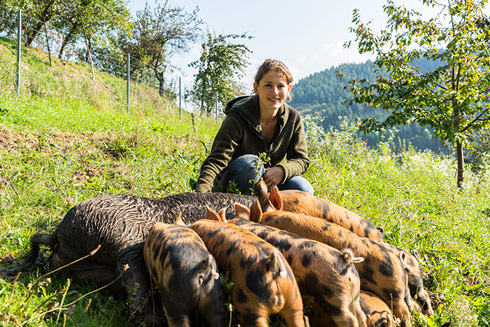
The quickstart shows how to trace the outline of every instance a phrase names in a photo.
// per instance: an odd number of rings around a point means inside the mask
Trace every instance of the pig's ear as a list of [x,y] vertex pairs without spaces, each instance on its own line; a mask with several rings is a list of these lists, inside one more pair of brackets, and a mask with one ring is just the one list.
[[223,222],[227,222],[226,213],[226,208],[223,208],[219,210],[218,214]]
[[276,250],[274,250],[271,254],[269,261],[267,263],[266,270],[272,272],[275,276],[280,277],[278,276],[285,278],[287,275],[287,270],[282,261],[280,258],[280,253]]
[[[408,260],[410,260],[409,255],[408,253],[402,250],[399,254],[399,257],[403,266],[405,270],[406,271],[411,273],[414,274],[414,272],[413,270],[408,263]],[[416,260],[415,257],[414,259]]]
[[246,207],[238,203],[235,203],[235,216],[236,218],[240,218],[248,220],[250,220],[250,210]]
[[213,270],[213,265],[214,257],[210,254],[202,263],[198,269],[199,269],[198,278],[198,285],[202,285],[203,284],[205,280],[206,272],[211,269],[212,271],[212,277],[215,279],[219,278],[219,274],[218,274],[214,271]]
[[220,210],[220,213],[218,213],[212,209],[207,205],[206,206],[206,210],[207,210],[205,218],[210,220],[214,220],[222,222],[226,222],[226,218],[223,217],[225,216],[221,216],[222,210]]
[[186,225],[183,220],[182,218],[182,214],[183,213],[179,212],[178,216],[175,221],[174,223],[177,225],[183,226],[187,226]]
[[262,211],[259,200],[256,200],[252,205],[250,209],[250,220],[259,224],[262,218]]
[[283,206],[283,201],[278,188],[277,186],[274,186],[269,196],[269,200],[273,207],[277,210],[282,210]]
[[255,186],[255,190],[254,190],[259,199],[267,198],[268,194],[268,188],[262,177],[261,177]]

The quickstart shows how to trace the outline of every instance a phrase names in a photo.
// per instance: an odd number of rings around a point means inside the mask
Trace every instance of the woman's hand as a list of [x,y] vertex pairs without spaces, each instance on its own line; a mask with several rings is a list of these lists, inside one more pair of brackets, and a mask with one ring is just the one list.
[[273,187],[278,185],[283,180],[285,173],[283,168],[279,166],[275,166],[270,168],[266,168],[263,177],[263,179],[267,186],[269,191],[272,190]]

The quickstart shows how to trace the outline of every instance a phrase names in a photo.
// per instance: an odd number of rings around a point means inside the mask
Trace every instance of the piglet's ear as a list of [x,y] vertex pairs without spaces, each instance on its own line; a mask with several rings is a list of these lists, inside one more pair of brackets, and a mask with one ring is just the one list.
[[262,211],[259,200],[256,200],[252,205],[250,209],[250,220],[259,224],[262,218]]
[[179,212],[178,216],[175,221],[174,223],[177,225],[183,226],[187,226],[186,225],[182,219],[182,214],[183,213]]
[[255,186],[255,190],[254,190],[259,199],[266,198],[268,195],[268,188],[262,177],[261,177]]
[[[213,220],[223,222],[223,220],[222,216],[218,213],[216,212],[208,206],[206,204],[206,210],[207,210],[205,218],[211,220]],[[221,211],[220,212],[221,214]]]
[[227,222],[226,213],[226,208],[221,208],[223,209],[220,209],[218,213],[221,219],[221,221],[226,222]]
[[238,203],[235,203],[235,216],[236,218],[240,218],[248,220],[250,220],[250,210],[246,207]]
[[273,207],[277,210],[282,210],[283,206],[283,201],[278,188],[277,186],[274,186],[270,194],[269,199],[269,200]]

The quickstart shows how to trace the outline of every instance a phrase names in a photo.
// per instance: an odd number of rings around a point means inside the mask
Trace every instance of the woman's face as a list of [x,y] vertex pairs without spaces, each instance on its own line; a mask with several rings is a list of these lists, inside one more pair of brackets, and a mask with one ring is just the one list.
[[254,91],[259,97],[260,109],[263,110],[273,111],[279,109],[283,104],[286,100],[288,96],[291,89],[292,85],[287,83],[287,82],[284,78],[282,73],[275,71],[270,71],[264,75],[258,84],[254,82]]

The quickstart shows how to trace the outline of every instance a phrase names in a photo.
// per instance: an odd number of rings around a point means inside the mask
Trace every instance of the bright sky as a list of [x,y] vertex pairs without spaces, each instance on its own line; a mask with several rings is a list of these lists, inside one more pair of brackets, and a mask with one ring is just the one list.
[[[241,34],[246,32],[255,38],[244,42],[252,52],[249,58],[250,63],[244,83],[252,90],[253,78],[258,67],[265,59],[269,58],[281,60],[289,67],[296,81],[309,75],[343,63],[351,63],[365,61],[368,57],[361,57],[354,46],[350,49],[343,49],[343,43],[355,37],[348,30],[351,25],[353,8],[358,8],[363,22],[371,21],[374,29],[384,28],[386,24],[386,16],[382,9],[387,0],[288,0],[278,1],[256,0],[239,1],[231,0],[168,0],[171,7],[182,7],[190,13],[197,5],[200,9],[198,15],[204,21],[206,29],[217,34]],[[200,45],[196,44],[189,54],[172,58],[172,63],[184,70],[186,86],[192,84],[194,71],[186,66],[200,57]],[[395,0],[395,4],[402,4],[411,9],[425,9],[420,0]],[[146,0],[128,0],[131,13],[144,9]],[[149,5],[154,7],[155,0],[148,0]],[[158,0],[162,5],[164,0]]]

